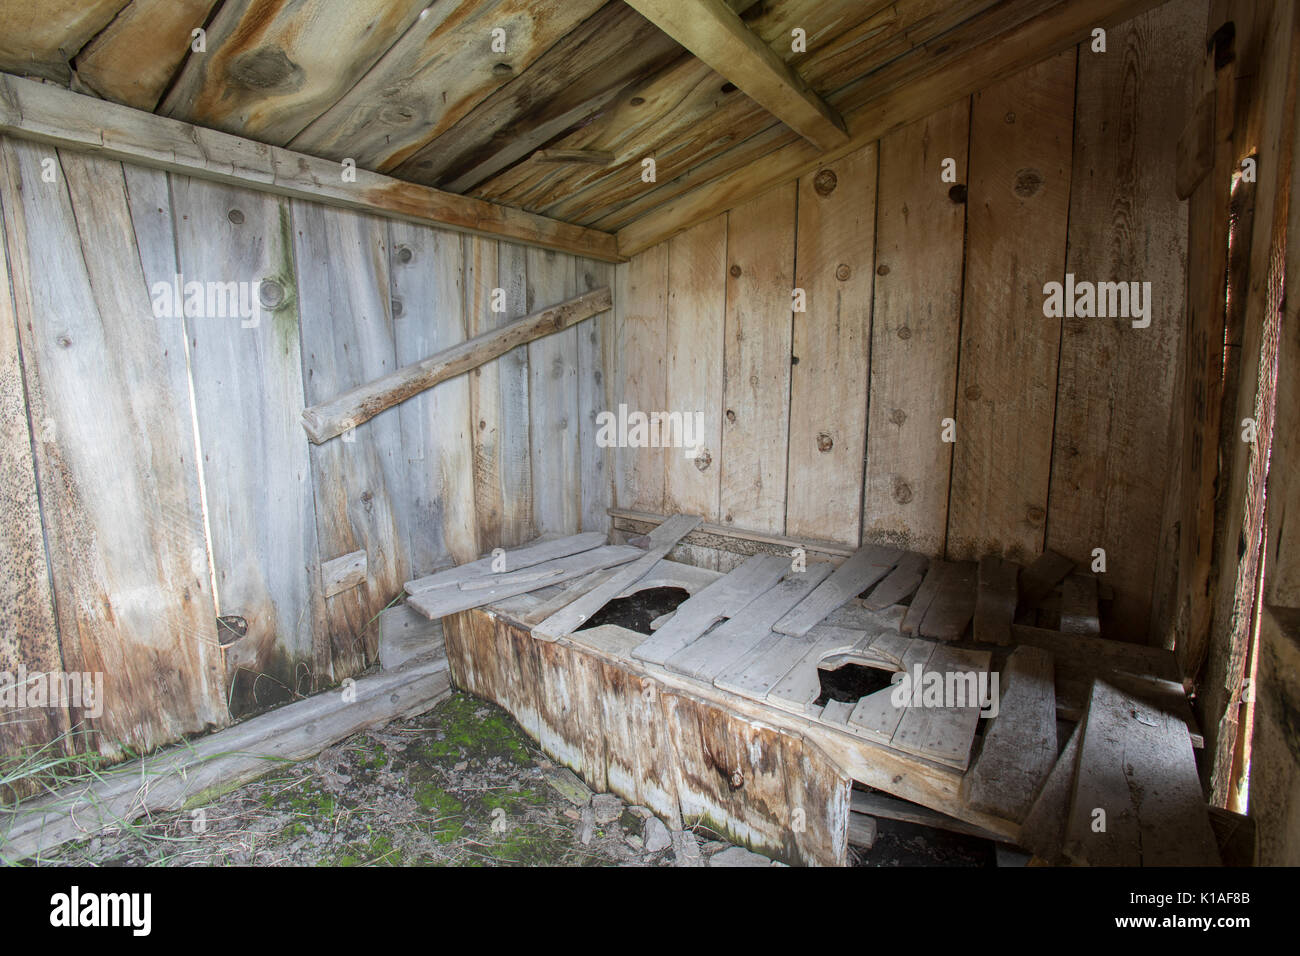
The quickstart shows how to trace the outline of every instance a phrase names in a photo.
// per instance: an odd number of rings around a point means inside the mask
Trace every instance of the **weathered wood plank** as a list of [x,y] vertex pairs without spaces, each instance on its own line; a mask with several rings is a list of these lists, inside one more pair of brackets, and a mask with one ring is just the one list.
[[877,611],[893,606],[911,595],[921,584],[930,560],[923,555],[912,552],[904,554],[892,571],[882,579],[862,601],[862,605],[869,610]]
[[1078,634],[1067,634],[1042,628],[1020,625],[1012,625],[1013,642],[1038,647],[1051,652],[1057,660],[1058,669],[1065,660],[1085,662],[1092,668],[1110,667],[1140,675],[1148,675],[1178,684],[1182,682],[1177,660],[1173,652],[1164,649]]
[[1011,640],[1011,626],[1014,622],[1018,601],[1018,587],[1019,565],[995,556],[986,556],[980,559],[978,567],[978,588],[973,629],[974,640],[982,643],[1009,644]]
[[[413,575],[422,575],[448,563],[473,561],[480,554],[473,480],[473,432],[469,377],[456,377],[408,399],[397,407],[402,442],[399,463],[407,473],[409,511],[403,517]],[[458,235],[402,222],[389,222],[388,247],[395,347],[398,366],[406,366],[466,340],[463,242]]]
[[362,550],[321,562],[321,574],[322,594],[326,598],[361,585],[366,580],[367,562],[366,552]]
[[977,565],[973,562],[943,562],[938,589],[919,626],[919,632],[922,636],[951,641],[959,639],[963,634],[975,611],[977,595]]
[[966,796],[973,807],[1018,821],[1023,820],[1057,759],[1056,711],[1053,661],[1050,653],[1031,647],[1019,647],[1010,656],[1002,672],[1001,695],[997,713],[984,735],[983,749],[965,780]]
[[[977,676],[988,671],[990,657],[987,652],[973,651],[940,645],[922,668],[924,674],[937,674],[946,687],[951,686],[950,675],[965,675],[973,679],[966,682],[966,697],[963,707],[946,701],[944,706],[931,706],[923,689],[914,688],[913,703],[906,709],[890,742],[891,747],[963,770],[968,766],[971,747],[981,710],[978,694],[972,694],[970,685]],[[917,705],[918,694],[922,703]]]
[[1062,584],[1062,596],[1060,616],[1060,630],[1065,633],[1096,635],[1100,633],[1098,610],[1097,579],[1089,575],[1075,573],[1068,576]]
[[863,467],[867,437],[867,398],[871,364],[871,299],[873,286],[876,209],[877,150],[873,144],[799,180],[798,190],[797,259],[794,285],[806,293],[806,312],[794,312],[792,353],[799,361],[790,369],[789,458],[786,499],[786,534],[858,544],[860,537]]
[[[581,499],[578,417],[578,339],[582,329],[568,326],[551,335],[535,339],[528,344],[530,450],[536,527],[539,533],[573,534],[579,530]],[[574,258],[548,250],[527,250],[527,300],[531,312],[533,304],[565,300],[578,293]],[[584,298],[600,298],[605,313],[612,307],[612,292],[608,289],[581,293]]]
[[[849,726],[852,731],[881,744],[889,745],[905,713],[910,705],[910,698],[901,706],[895,706],[895,694],[901,692],[896,684],[862,697],[849,718]],[[914,675],[918,664],[923,670],[940,645],[928,641],[913,639],[908,644],[899,665],[901,673]]]
[[[325,599],[334,679],[360,672],[377,651],[376,615],[398,594],[411,569],[401,517],[410,510],[407,462],[397,460],[401,450],[400,417],[391,409],[357,425],[347,436],[351,439],[310,446],[318,544],[321,558],[364,549],[368,557],[365,585]],[[305,400],[311,405],[394,371],[397,363],[388,274],[387,224],[377,218],[295,201],[292,206],[295,259],[297,265]]]
[[1148,631],[1166,485],[1170,476],[1169,421],[1183,341],[1183,312],[1186,270],[1187,208],[1169,187],[1170,170],[1177,166],[1177,142],[1187,97],[1188,67],[1203,51],[1206,0],[1179,1],[1152,10],[1108,31],[1108,53],[1080,57],[1075,104],[1074,153],[1066,271],[1085,281],[1138,283],[1143,291],[1146,318],[1066,318],[1063,323],[1046,544],[1084,566],[1095,548],[1105,548],[1107,577],[1117,591],[1109,613],[1115,625],[1134,640],[1144,639]]
[[849,140],[843,119],[810,88],[807,83],[750,30],[723,0],[697,0],[689,4],[674,3],[670,0],[626,0],[632,6],[779,119],[819,148],[825,150],[841,146]]
[[[20,359],[12,278],[6,257],[0,271],[4,281],[0,283],[0,565],[7,570],[0,580],[0,673],[6,674],[5,683],[15,680],[21,666],[33,674],[59,673],[62,667],[36,479],[33,438],[42,441],[55,439],[43,422],[30,422]],[[8,759],[48,743],[68,729],[68,707],[59,705],[45,708],[6,709],[6,719],[0,722],[0,755]],[[18,200],[8,190],[6,147],[0,142],[0,192],[5,204]],[[0,216],[0,252],[6,248],[6,222]]]
[[545,586],[556,584],[589,574],[594,571],[626,564],[640,559],[644,553],[633,547],[607,545],[536,565],[522,572],[500,575],[487,586],[468,589],[446,587],[422,591],[406,598],[408,603],[430,619],[443,617]]
[[773,629],[781,633],[798,636],[804,636],[828,614],[843,605],[887,574],[903,556],[897,549],[867,544],[841,565],[815,590],[803,601],[775,624]]
[[770,633],[772,624],[797,604],[831,572],[831,566],[824,563],[812,566],[804,573],[792,574],[758,597],[732,617],[668,659],[665,664],[669,669],[710,682],[721,672]]
[[703,424],[702,434],[693,435],[698,444],[694,457],[687,457],[685,450],[666,450],[663,511],[698,514],[708,522],[719,522],[724,376],[718,373],[723,368],[726,313],[727,216],[718,216],[674,238],[668,245],[668,284],[665,383],[665,408],[682,413],[684,423]]
[[[1065,833],[1065,855],[1074,862],[1095,865],[1218,865],[1219,858],[1197,773],[1193,752],[1184,725],[1099,680],[1094,685],[1080,745],[1075,786]],[[1098,809],[1105,811],[1105,830],[1092,826]]]
[[[506,572],[512,572],[595,548],[605,543],[605,536],[598,532],[585,532],[577,535],[537,542],[524,547],[506,551],[502,554],[503,567]],[[404,583],[404,589],[409,595],[444,587],[459,586],[461,583],[493,572],[493,566],[497,559],[493,556],[488,556]]]
[[[943,554],[946,535],[952,444],[942,441],[942,420],[954,416],[965,243],[966,203],[954,200],[951,190],[966,186],[969,127],[969,98],[954,103],[881,139],[876,248],[877,265],[871,326],[871,387],[863,501],[863,532],[868,540],[892,544],[935,556]],[[955,161],[956,184],[941,179],[943,161]]]
[[795,185],[775,189],[728,214],[728,262],[723,441],[720,479],[723,522],[778,534],[784,532],[792,314],[791,310],[795,248]]
[[568,251],[606,261],[620,261],[613,235],[552,220],[500,205],[432,189],[358,168],[354,178],[345,179],[338,163],[122,106],[17,77],[0,74],[0,133],[202,178],[411,221]]
[[[618,414],[640,412],[647,416],[667,410],[666,358],[668,354],[667,309],[669,247],[664,246],[648,250],[617,270],[616,314],[614,388]],[[617,476],[616,499],[619,506],[664,512],[665,449],[657,447],[632,447],[629,442],[627,447],[617,447],[615,454]]]
[[900,632],[907,634],[919,633],[920,626],[926,614],[940,592],[943,581],[946,579],[948,562],[937,559],[931,561],[922,583],[913,598],[900,625]]
[[1073,571],[1074,563],[1066,557],[1048,549],[1021,571],[1019,581],[1021,606],[1030,608],[1039,604]]
[[10,71],[42,77],[67,84],[71,76],[69,61],[126,6],[129,0],[45,0],[45,2],[7,4],[4,11],[4,32],[0,39],[0,70]]
[[[15,310],[31,421],[35,424],[35,453],[60,638],[62,671],[103,674],[103,710],[84,697],[69,715],[94,735],[91,744],[111,757],[126,747],[144,749],[227,722],[221,656],[218,647],[186,379],[184,334],[180,322],[155,319],[139,253],[123,169],[114,162],[5,140],[4,215]],[[42,160],[52,159],[56,182],[42,179]]]
[[834,656],[867,654],[877,632],[822,625],[809,635],[810,640],[804,642],[805,651],[770,689],[765,699],[774,706],[797,713],[805,713],[818,697],[821,690],[819,673],[820,665],[825,658]]
[[701,520],[697,517],[677,515],[666,521],[650,535],[650,547],[630,565],[533,628],[533,635],[543,640],[554,640],[573,631],[617,595],[646,576],[673,546]]
[[724,618],[733,618],[745,607],[775,585],[789,569],[789,560],[773,555],[754,555],[737,568],[700,591],[678,606],[672,618],[634,651],[633,656],[647,662],[661,664],[686,647]]
[[1044,317],[1043,284],[1063,273],[1071,176],[1071,141],[1076,51],[1070,50],[976,94],[972,102],[968,236],[961,347],[947,549],[949,556],[972,561],[992,552],[1016,559],[1042,550],[1046,515],[1061,319]]
[[1018,844],[1048,862],[1056,863],[1060,861],[1065,828],[1070,807],[1070,801],[1074,788],[1078,757],[1086,713],[1080,722],[1075,725],[1064,748],[1056,759],[1052,769],[1024,820]]
[[[579,530],[608,533],[610,526],[608,511],[615,499],[613,456],[611,450],[599,440],[598,414],[611,408],[609,378],[606,352],[613,335],[614,313],[612,309],[587,322],[577,333],[577,425],[579,452],[580,488]],[[579,292],[587,293],[603,287],[613,289],[615,285],[615,268],[609,264],[578,258],[575,262],[576,287]]]
[[[302,414],[304,428],[313,442],[319,444],[343,433],[380,413],[433,386],[470,371],[511,351],[547,336],[561,335],[560,347],[569,346],[568,353],[576,352],[576,340],[569,340],[562,334],[573,325],[612,307],[612,294],[605,288],[570,299],[474,337],[304,410]],[[552,394],[543,393],[543,398],[566,399],[577,396],[572,374],[566,373],[562,364],[561,373]],[[550,346],[545,356],[566,354]],[[572,467],[567,471],[568,484],[572,484],[573,471]],[[576,459],[576,439],[571,452]],[[549,373],[554,362],[546,362]],[[573,530],[563,526],[554,530]]]

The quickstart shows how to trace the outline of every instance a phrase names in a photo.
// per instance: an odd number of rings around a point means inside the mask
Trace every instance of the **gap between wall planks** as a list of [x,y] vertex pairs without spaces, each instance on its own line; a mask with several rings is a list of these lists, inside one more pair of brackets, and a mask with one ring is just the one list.
[[[1093,547],[1105,548],[1107,577],[1116,591],[1111,614],[1142,635],[1149,621],[1169,468],[1169,420],[1183,340],[1187,205],[1168,202],[1169,170],[1176,167],[1179,135],[1185,111],[1174,107],[1188,99],[1185,67],[1200,58],[1207,0],[1186,0],[1157,8],[1108,31],[1107,54],[1079,58],[1066,272],[1098,281],[1150,281],[1149,328],[1133,328],[1129,319],[1063,319],[1046,545],[1086,568],[1091,564]],[[1105,487],[1105,497],[1092,492]]]
[[[1024,148],[1011,147],[1003,131],[1032,121],[1017,105],[995,110],[989,99],[998,89],[981,92],[992,131],[976,140],[968,158],[970,100],[964,100],[891,134],[881,142],[875,242],[874,313],[871,319],[870,384],[857,392],[867,411],[865,480],[861,486],[863,541],[889,543],[932,554],[956,553],[959,543],[949,539],[950,523],[979,528],[985,494],[995,503],[1002,490],[996,475],[1008,473],[1012,486],[1033,485],[1033,501],[1000,517],[1022,540],[991,541],[990,550],[1017,549],[1036,556],[1053,528],[1053,515],[1072,507],[1069,495],[1051,495],[1049,462],[1064,467],[1054,448],[1076,447],[1090,460],[1073,463],[1067,474],[1089,476],[1075,495],[1090,498],[1106,519],[1105,534],[1133,523],[1132,540],[1142,527],[1152,538],[1141,546],[1154,555],[1169,527],[1125,513],[1138,506],[1162,509],[1161,492],[1167,484],[1166,465],[1151,472],[1159,486],[1154,492],[1117,494],[1109,512],[1100,511],[1105,488],[1096,484],[1121,465],[1105,461],[1112,448],[1126,448],[1126,437],[1118,422],[1099,440],[1074,431],[1093,427],[1090,419],[1056,414],[1057,352],[1052,322],[1042,315],[1042,282],[1063,278],[1068,234],[1091,235],[1111,225],[1109,217],[1097,225],[1084,215],[1071,231],[1067,223],[1068,192],[1045,176],[1042,137],[1026,135]],[[703,224],[647,250],[616,270],[620,280],[617,332],[625,337],[617,362],[610,363],[612,387],[625,389],[630,369],[644,382],[657,370],[658,358],[683,337],[673,329],[672,296],[687,296],[675,266],[677,249],[702,245]],[[1006,81],[1000,96],[1018,98],[1029,87],[1042,115],[1032,122],[1051,127],[1050,157],[1059,180],[1074,181],[1073,111],[1074,50],[1054,58],[1053,87],[1040,81],[1049,64],[1036,66]],[[663,450],[620,450],[619,507],[667,514],[666,503],[686,501],[668,484],[660,491],[652,462]],[[1176,70],[1172,80],[1129,77],[1134,93],[1106,106],[1114,129],[1126,129],[1146,115],[1182,115],[1183,85]],[[671,360],[662,389],[647,389],[655,400],[632,408],[688,410],[703,399],[713,403],[705,422],[717,421],[725,434],[733,430],[725,415],[731,404],[711,397],[674,371]],[[1140,421],[1160,419],[1170,411],[1171,394],[1148,409],[1149,391],[1139,368],[1126,370],[1117,384],[1099,383],[1117,403],[1141,408]],[[1113,621],[1129,639],[1144,639],[1149,625],[1140,607],[1150,602],[1154,576],[1148,566],[1138,568],[1133,594],[1143,601],[1122,603]],[[993,461],[977,454],[982,439],[971,428],[985,435],[997,430],[1005,446],[1019,442],[1036,449],[1029,476],[1018,461]],[[997,238],[1004,256],[1021,260],[1021,277],[1014,287],[1019,305],[1015,322],[999,317],[1012,293],[1006,265],[982,266],[978,276],[963,256],[989,258]],[[791,464],[786,493],[786,533],[797,538],[793,517],[798,511],[797,450],[794,417],[798,399],[792,394],[792,418],[784,452]],[[1135,361],[1146,354],[1140,347],[1179,323],[1165,312],[1165,326],[1136,331],[1124,320],[1122,350],[1104,361],[1122,365],[1135,347]],[[1153,221],[1164,224],[1183,214],[1172,188],[1138,194]],[[1006,213],[1019,210],[1027,224],[1022,227],[976,220],[976,204],[985,196]],[[1124,61],[1129,35],[1153,29],[1143,19],[1114,30],[1113,69]],[[1153,261],[1178,261],[1183,237],[1151,238]],[[952,454],[965,455],[966,482],[982,491],[960,506]],[[973,420],[969,412],[982,377],[993,377],[997,394]],[[744,217],[734,209],[711,242],[727,248],[734,244],[729,227]],[[1173,68],[1163,57],[1128,61],[1131,69],[1145,73]],[[802,277],[805,261],[802,245],[814,241],[801,221],[796,236],[796,263]],[[957,446],[940,441],[941,420],[950,416],[957,420]],[[663,287],[666,282],[670,313],[662,326],[655,312]],[[735,471],[730,453],[714,457],[709,470]],[[940,179],[942,159],[955,159],[956,183]],[[709,313],[687,341],[708,343]],[[823,375],[823,387],[844,405],[846,390]],[[1090,561],[1092,548],[1107,542],[1080,541],[1071,546]],[[965,247],[965,220],[972,216],[970,243],[984,242],[983,253]],[[725,525],[730,493],[722,488],[717,523]],[[998,335],[998,364],[990,366],[975,354],[987,354]],[[1055,249],[1055,264],[1029,265],[1048,248]],[[1083,95],[1080,109],[1100,109],[1096,95]],[[741,467],[762,475],[763,466],[749,457]],[[687,544],[716,564],[718,552]],[[1036,208],[1045,195],[1054,203],[1050,214]],[[792,371],[796,396],[804,355]],[[1000,163],[996,172],[979,172],[981,144],[987,170]],[[1028,355],[1041,350],[1043,366],[1035,368]],[[1087,129],[1101,122],[1096,116],[1079,119]],[[809,315],[794,313],[795,334]],[[1106,269],[1097,279],[1109,279],[1111,266],[1105,261],[1095,269]],[[725,385],[733,384],[737,371],[728,365]],[[629,332],[628,315],[638,315],[638,329]],[[1006,112],[1017,112],[1018,124],[1006,124]],[[1081,388],[1078,373],[1068,380],[1077,393]],[[661,345],[660,328],[666,328],[668,346]],[[750,520],[740,526],[771,530]],[[960,389],[958,364],[973,366],[963,371]],[[722,348],[735,351],[729,334]],[[1091,323],[1118,323],[1123,320],[1094,319]],[[1159,446],[1168,439],[1161,433],[1152,444]],[[728,248],[728,266],[735,258],[735,249]],[[1204,0],[1178,0],[1184,7]],[[680,510],[708,514],[704,507]],[[723,274],[718,282],[738,281]],[[691,270],[690,284],[701,282]],[[963,289],[974,292],[964,303]],[[654,344],[638,352],[640,342]]]

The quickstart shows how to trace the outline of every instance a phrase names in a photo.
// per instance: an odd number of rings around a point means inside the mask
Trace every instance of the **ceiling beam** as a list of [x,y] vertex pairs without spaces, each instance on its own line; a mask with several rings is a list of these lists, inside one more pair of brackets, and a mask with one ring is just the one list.
[[[852,98],[853,107],[844,113],[852,138],[830,152],[820,152],[801,140],[793,140],[734,171],[717,177],[654,208],[618,231],[619,254],[627,258],[740,204],[766,190],[795,179],[878,140],[882,136],[1089,38],[1094,27],[1109,27],[1139,15],[1164,0],[1062,0],[1057,5],[1021,25],[967,49],[958,45],[954,53],[936,57],[933,68],[922,76],[885,90],[873,90],[871,74],[844,90],[846,97],[832,96],[837,102]],[[933,41],[944,45],[945,36]]]
[[723,0],[625,0],[628,4],[773,115],[821,150],[830,150],[845,144],[849,139],[844,122],[838,114],[809,87],[806,82],[757,36]]
[[0,73],[0,133],[74,150],[86,151],[123,161],[311,201],[454,230],[548,248],[603,261],[620,262],[613,234],[555,220],[511,207],[443,191],[335,162],[67,91],[56,86]]

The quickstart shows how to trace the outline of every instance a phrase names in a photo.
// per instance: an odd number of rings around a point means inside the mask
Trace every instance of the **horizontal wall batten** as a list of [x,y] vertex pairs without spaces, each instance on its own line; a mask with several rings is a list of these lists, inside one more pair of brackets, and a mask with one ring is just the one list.
[[461,196],[365,170],[89,97],[35,81],[0,73],[0,133],[203,178],[242,185],[282,195],[568,252],[604,261],[620,261],[614,236],[475,198]]

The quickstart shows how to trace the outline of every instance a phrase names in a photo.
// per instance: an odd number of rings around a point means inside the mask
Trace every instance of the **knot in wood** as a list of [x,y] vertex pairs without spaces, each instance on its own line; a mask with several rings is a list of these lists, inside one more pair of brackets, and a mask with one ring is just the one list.
[[834,191],[838,183],[836,173],[828,169],[823,169],[816,174],[813,181],[815,191],[821,196],[827,196]]
[[833,447],[833,439],[829,434],[822,432],[817,435],[816,442],[818,451],[824,453],[829,452]]

